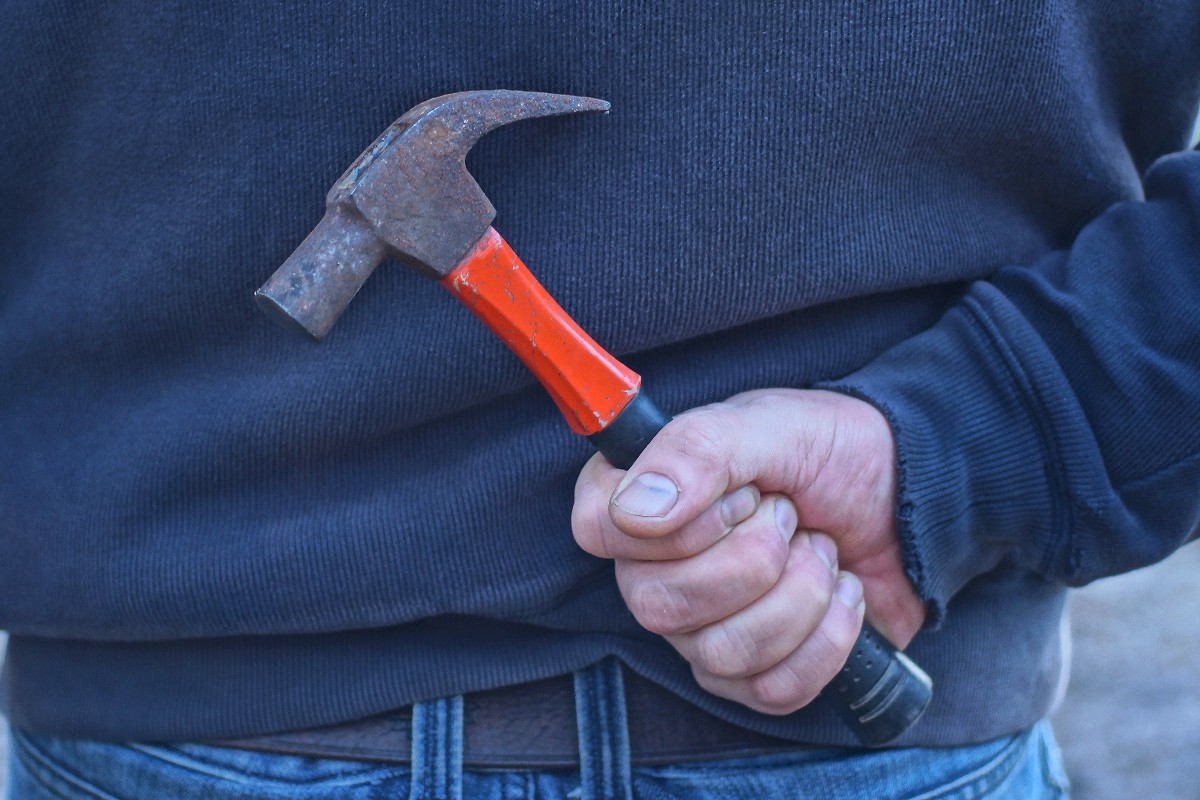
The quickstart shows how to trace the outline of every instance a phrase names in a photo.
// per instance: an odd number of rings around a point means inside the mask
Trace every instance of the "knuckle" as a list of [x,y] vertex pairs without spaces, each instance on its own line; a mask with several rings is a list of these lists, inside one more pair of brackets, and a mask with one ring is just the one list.
[[726,460],[729,437],[728,425],[724,421],[717,407],[710,406],[688,412],[676,418],[664,431],[666,442],[677,451],[695,460],[712,465],[719,464]]
[[748,687],[756,708],[764,713],[775,715],[789,714],[808,704],[816,695],[816,691],[803,682],[790,670],[783,668],[765,672],[752,678]]
[[603,558],[612,558],[613,554],[609,552],[607,540],[603,532],[609,523],[607,506],[590,502],[585,498],[581,498],[574,503],[571,514],[571,527],[574,538],[579,547],[589,554]]
[[805,588],[809,595],[809,599],[814,606],[821,608],[827,608],[832,600],[836,585],[836,577],[828,567],[814,554],[811,558],[794,559],[788,565],[800,573],[797,583]]
[[705,629],[698,636],[696,646],[698,665],[708,672],[719,677],[728,678],[742,677],[752,672],[760,651],[757,641],[743,630],[734,626],[717,624]]
[[665,636],[680,634],[689,631],[692,617],[692,605],[686,592],[660,579],[651,578],[633,582],[628,591],[627,604],[631,612],[642,627],[653,633]]
[[741,536],[736,563],[742,581],[758,589],[764,590],[774,585],[782,575],[787,564],[789,554],[787,544],[774,530],[757,530]]
[[818,629],[817,635],[821,638],[824,648],[830,653],[831,657],[835,656],[839,666],[845,661],[855,646],[861,625],[856,619],[847,614],[829,614],[822,622]]
[[736,699],[736,696],[731,693],[724,685],[724,680],[717,678],[693,661],[689,661],[689,666],[694,679],[700,687],[711,694],[729,699]]

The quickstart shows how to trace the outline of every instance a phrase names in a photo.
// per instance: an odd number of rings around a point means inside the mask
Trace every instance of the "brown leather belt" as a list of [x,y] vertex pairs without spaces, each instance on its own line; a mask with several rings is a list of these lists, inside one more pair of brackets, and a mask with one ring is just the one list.
[[[571,675],[464,695],[464,766],[477,769],[556,769],[576,767],[579,761],[573,682]],[[634,765],[657,765],[782,752],[803,747],[794,742],[749,731],[716,718],[653,683],[625,670],[625,690],[631,757]],[[214,742],[220,745],[282,754],[408,764],[411,757],[411,707],[354,722],[309,730]]]

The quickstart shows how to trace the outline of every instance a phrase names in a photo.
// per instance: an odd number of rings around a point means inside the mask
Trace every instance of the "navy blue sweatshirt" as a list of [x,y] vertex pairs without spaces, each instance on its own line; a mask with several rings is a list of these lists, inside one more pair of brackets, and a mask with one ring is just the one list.
[[11,632],[3,700],[16,725],[61,734],[127,739],[237,736],[349,720],[425,698],[561,674],[614,652],[631,668],[730,721],[804,742],[848,745],[849,735],[822,701],[787,717],[765,717],[703,693],[668,644],[639,628],[619,600],[610,565],[578,551],[568,530],[573,479],[589,453],[521,365],[439,286],[395,265],[380,268],[321,347],[282,333],[259,314],[250,297],[321,216],[324,191],[381,129],[418,101],[454,90],[497,87],[590,95],[612,101],[610,116],[519,123],[483,139],[468,164],[500,212],[496,225],[561,303],[608,348],[627,359],[670,413],[756,387],[830,385],[872,400],[889,415],[898,436],[902,533],[910,576],[933,613],[909,650],[937,681],[935,704],[905,742],[952,745],[1013,731],[1045,715],[1061,679],[1060,623],[1065,587],[1159,560],[1194,534],[1200,508],[1200,154],[1186,151],[1200,94],[1200,4],[1065,2],[707,3],[487,2],[464,8],[425,3],[17,3],[0,27],[0,626]]

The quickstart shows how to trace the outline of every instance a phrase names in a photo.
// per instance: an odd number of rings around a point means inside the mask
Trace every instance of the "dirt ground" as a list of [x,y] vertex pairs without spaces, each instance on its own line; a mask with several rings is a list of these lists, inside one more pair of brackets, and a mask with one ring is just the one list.
[[[1076,800],[1200,800],[1200,619],[1200,591],[1196,591],[1200,568],[1200,545],[1185,548],[1161,565],[1100,582],[1074,593],[1071,608],[1075,646],[1072,679],[1063,706],[1054,719]],[[0,725],[0,787],[5,773],[6,731]]]

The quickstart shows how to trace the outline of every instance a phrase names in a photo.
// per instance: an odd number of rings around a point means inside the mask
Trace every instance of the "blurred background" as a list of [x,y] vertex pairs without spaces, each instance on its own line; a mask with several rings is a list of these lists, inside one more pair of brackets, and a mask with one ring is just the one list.
[[1196,591],[1200,572],[1200,544],[1191,544],[1156,566],[1097,582],[1072,594],[1071,617],[1075,648],[1071,679],[1063,706],[1053,719],[1073,788],[1072,796],[1081,800],[1200,800],[1200,592]]
[[[1066,699],[1054,719],[1076,800],[1200,800],[1200,592],[1195,590],[1200,572],[1200,545],[1190,545],[1159,565],[1099,582],[1072,593],[1071,616],[1074,639],[1074,665]],[[0,788],[5,784],[7,752],[7,725],[0,725]],[[0,659],[4,636],[0,633]]]

